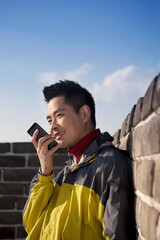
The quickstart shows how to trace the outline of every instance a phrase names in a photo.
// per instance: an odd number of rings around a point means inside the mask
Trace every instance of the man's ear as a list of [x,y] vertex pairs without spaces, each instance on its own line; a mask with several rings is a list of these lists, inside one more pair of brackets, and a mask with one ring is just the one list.
[[83,105],[80,110],[83,122],[85,123],[89,121],[91,116],[91,111],[89,106],[87,105]]

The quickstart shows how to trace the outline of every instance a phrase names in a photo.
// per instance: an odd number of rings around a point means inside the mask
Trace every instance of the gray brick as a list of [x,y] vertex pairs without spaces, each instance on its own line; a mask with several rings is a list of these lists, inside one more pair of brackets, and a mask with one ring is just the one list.
[[129,116],[129,113],[126,118],[124,120],[121,127],[120,139],[126,135],[127,133],[127,124]]
[[136,128],[133,132],[133,156],[136,157],[142,156],[142,139],[143,141],[142,136],[142,127],[140,127]]
[[128,116],[127,122],[126,133],[129,133],[131,130],[133,126],[133,119],[136,106],[137,105],[134,105],[131,111]]
[[15,239],[15,227],[10,227],[0,226],[0,239]]
[[29,195],[30,186],[30,182],[26,184],[24,184],[25,190],[25,195],[29,196],[27,195]]
[[155,200],[160,203],[160,161],[156,161],[155,167],[154,180],[154,184],[153,195]]
[[21,238],[26,238],[27,236],[27,232],[26,234],[25,230],[23,226],[18,226],[17,229],[17,236],[16,236],[19,240],[19,238],[23,239]]
[[145,94],[142,106],[141,119],[142,120],[144,120],[152,111],[152,103],[153,93],[154,89],[155,81],[153,80],[147,90]]
[[153,96],[152,107],[154,110],[160,106],[160,74],[155,78],[154,82],[155,80],[155,87]]
[[135,160],[133,160],[132,165],[133,179],[133,186],[136,191],[137,188],[137,180],[138,168],[138,164],[139,162]]
[[141,120],[141,115],[142,109],[143,99],[145,98],[139,98],[136,105],[133,119],[133,127],[135,127]]
[[154,165],[155,165],[153,160],[144,160],[139,162],[138,161],[136,177],[137,185],[138,190],[139,190],[143,193],[151,197],[153,196],[153,183]]
[[149,122],[145,123],[145,125],[139,127],[134,130],[133,135],[134,156],[136,157],[143,156],[148,156],[152,154],[155,154],[160,152],[160,114],[150,120]]
[[68,161],[68,157],[64,155],[55,155],[53,161],[53,165],[57,167],[58,165],[58,167],[62,167],[63,168],[65,164],[66,161]]
[[32,143],[30,142],[16,142],[18,143],[13,143],[13,152],[16,153],[36,153],[36,151]]
[[119,145],[119,149],[126,150],[127,150],[127,145],[128,137],[124,137],[126,138],[122,140],[124,141],[121,141],[121,144]]
[[6,153],[10,152],[10,143],[0,143],[0,153]]
[[145,156],[153,154],[158,153],[160,152],[160,114],[153,118],[152,119],[152,120],[147,123],[142,127],[141,138],[142,155]]
[[157,232],[156,230],[157,240],[160,240],[160,214],[159,216],[157,226]]
[[4,225],[20,224],[22,224],[22,213],[20,212],[10,211],[6,211],[8,212],[2,211],[4,212],[0,212],[0,223]]
[[13,169],[4,169],[4,180],[7,181],[31,181],[33,177],[34,177],[37,172],[38,169],[36,168],[34,169],[15,169],[13,172]]
[[146,240],[157,240],[156,235],[156,225],[157,227],[158,217],[159,213],[153,208],[149,207],[149,206],[142,202],[141,205],[141,209],[142,209],[140,218],[141,220],[141,228],[142,234]]
[[[53,165],[56,167],[64,167],[65,162],[68,161],[68,157],[67,156],[63,154],[64,155],[60,154],[55,154],[54,157],[53,161]],[[29,156],[28,161],[28,166],[31,167],[35,167],[39,168],[40,167],[40,163],[38,157],[36,156]]]
[[0,156],[0,167],[21,167],[25,166],[25,157],[23,156]]
[[5,197],[7,196],[3,197],[0,197],[0,209],[6,210],[9,209],[15,209],[15,207],[16,197],[11,196],[9,197]]
[[[33,142],[15,142],[17,143],[13,143],[13,152],[16,153],[36,153],[36,151],[32,143]],[[64,149],[59,149],[55,152],[57,153],[61,153],[59,154],[66,153],[67,153],[67,149],[66,148]]]
[[120,137],[121,129],[119,129],[113,136],[114,139],[113,144],[116,145],[120,144]]
[[35,167],[39,168],[40,167],[40,163],[37,155],[32,155],[34,156],[29,156],[28,161],[28,166],[31,167]]
[[126,149],[129,153],[132,158],[134,154],[133,149],[134,149],[133,144],[133,132],[131,131],[128,136],[127,142],[127,146]]
[[27,200],[27,197],[17,197],[17,209],[19,210],[23,210],[25,204]]
[[140,235],[138,234],[137,233],[137,238],[135,239],[139,240],[143,240],[145,238],[142,239]]
[[135,218],[137,227],[140,228],[140,210],[141,202],[140,198],[136,197],[135,204],[135,210],[136,208],[135,214]]
[[0,195],[14,195],[14,194],[18,195],[22,195],[24,192],[24,185],[20,183],[0,183]]
[[142,161],[136,161],[136,163],[134,163],[134,168],[135,166],[134,172],[134,176],[136,176],[135,182],[136,184],[136,189],[140,190],[144,188],[141,186],[142,171],[141,173],[142,169]]
[[57,153],[61,153],[59,154],[66,153],[67,155],[67,148],[61,149],[63,148],[59,148],[56,152]]
[[133,125],[133,119],[136,106],[137,105],[134,105],[131,111],[124,120],[122,124],[121,130],[120,139],[125,136],[130,132]]

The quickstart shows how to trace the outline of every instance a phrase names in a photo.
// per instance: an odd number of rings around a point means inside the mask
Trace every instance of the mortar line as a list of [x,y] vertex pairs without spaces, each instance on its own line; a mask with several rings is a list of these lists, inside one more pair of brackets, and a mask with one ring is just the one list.
[[135,193],[138,197],[140,197],[141,200],[149,206],[156,209],[159,213],[160,211],[160,203],[157,202],[152,198],[144,194],[138,190],[136,190]]
[[138,233],[140,236],[142,240],[147,240],[142,236],[141,229],[139,228],[137,228]]

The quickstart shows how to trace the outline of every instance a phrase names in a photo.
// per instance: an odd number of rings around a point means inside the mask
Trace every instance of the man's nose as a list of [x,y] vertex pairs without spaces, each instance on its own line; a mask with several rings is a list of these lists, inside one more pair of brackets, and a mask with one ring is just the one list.
[[55,120],[53,120],[51,125],[50,128],[50,132],[52,135],[53,131],[55,131],[57,128],[57,121]]

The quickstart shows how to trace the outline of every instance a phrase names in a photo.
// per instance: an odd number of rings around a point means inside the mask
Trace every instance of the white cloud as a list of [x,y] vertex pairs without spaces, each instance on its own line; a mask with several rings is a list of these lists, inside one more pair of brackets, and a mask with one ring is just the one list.
[[87,63],[74,70],[66,72],[64,75],[64,79],[67,79],[77,81],[81,81],[83,76],[84,76],[88,75],[89,71],[93,68],[92,67],[90,64]]
[[[129,65],[122,69],[118,69],[118,70],[104,77],[104,80],[101,82],[97,82],[93,83],[93,84],[89,90],[91,91],[95,99],[105,102],[109,102],[113,101],[118,102],[122,102],[138,101],[136,100],[144,95],[146,90],[150,83],[157,73],[155,69],[144,69],[137,67],[133,65]],[[87,63],[82,65],[78,68],[74,70],[66,71],[59,79],[60,74],[56,72],[47,72],[38,74],[38,80],[44,83],[53,84],[60,79],[67,79],[75,81],[82,82],[89,73],[92,68],[90,64]]]
[[38,74],[38,77],[37,77],[39,81],[44,83],[53,84],[58,81],[58,73],[56,72],[44,72],[46,73],[42,73]]
[[101,83],[94,83],[93,88],[89,90],[93,93],[93,94],[95,98],[104,101],[108,102],[113,101],[123,101],[128,102],[133,100],[137,100],[138,98],[143,96],[147,88],[152,80],[154,76],[154,71],[139,68],[135,66],[131,65],[116,71],[109,75],[107,75]]
[[59,80],[60,79],[66,79],[76,81],[80,81],[82,80],[84,76],[88,75],[89,71],[93,68],[92,67],[90,64],[86,63],[87,64],[84,64],[78,68],[77,69],[68,71],[61,75],[63,76],[59,78],[60,74],[56,72],[49,72],[39,73],[37,76],[38,81],[45,83],[52,84],[53,84]]

